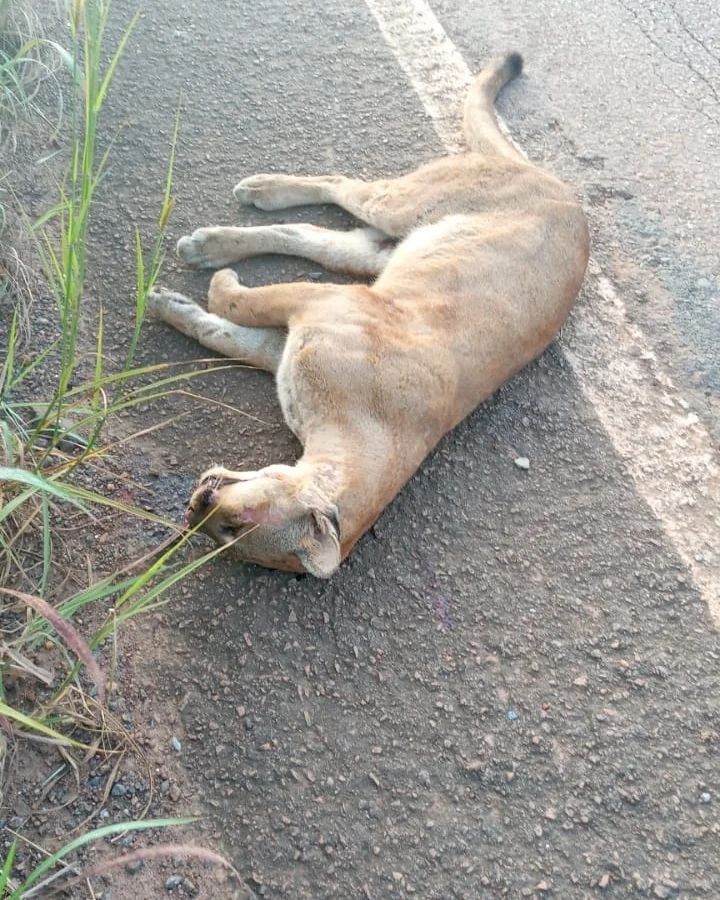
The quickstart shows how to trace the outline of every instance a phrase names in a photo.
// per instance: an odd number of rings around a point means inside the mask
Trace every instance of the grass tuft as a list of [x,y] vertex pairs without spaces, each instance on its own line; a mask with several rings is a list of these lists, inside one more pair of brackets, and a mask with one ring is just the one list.
[[[30,304],[21,302],[16,291],[31,279],[17,254],[0,265],[0,303],[15,295],[0,365],[0,585],[0,742],[42,741],[56,749],[77,773],[80,763],[70,754],[116,753],[118,727],[104,705],[111,680],[98,660],[114,643],[117,629],[133,618],[165,604],[168,589],[228,547],[219,547],[183,563],[178,555],[192,535],[142,507],[111,498],[80,483],[87,480],[113,451],[136,435],[109,444],[104,439],[107,423],[124,410],[175,394],[193,395],[181,384],[212,369],[134,364],[149,297],[163,264],[166,234],[173,208],[172,183],[180,119],[177,113],[168,153],[167,173],[154,237],[145,245],[138,229],[135,233],[135,322],[120,369],[108,368],[102,309],[98,314],[90,373],[80,363],[87,355],[81,341],[81,322],[86,314],[85,288],[92,212],[112,147],[102,155],[97,150],[103,109],[119,63],[140,17],[136,13],[111,51],[104,45],[111,0],[70,0],[68,48],[44,38],[29,0],[0,0],[0,142],[12,140],[13,129],[27,116],[36,114],[48,120],[39,99],[41,83],[63,67],[69,72],[69,162],[55,205],[31,225],[31,231],[57,315],[57,338],[36,349],[29,338]],[[70,517],[77,527],[95,527],[100,509],[136,523],[142,519],[166,530],[168,536],[157,548],[112,574],[97,579],[88,563],[87,578],[76,578],[71,589],[63,568],[63,527]],[[107,826],[81,835],[44,860],[20,883],[12,880],[18,844],[14,842],[0,868],[0,898],[46,896],[57,876],[68,874],[67,868],[48,876],[71,853],[92,842],[125,831],[167,827],[192,821],[157,819]],[[136,851],[137,858],[152,859],[164,853],[193,856],[229,866],[214,852],[184,844]],[[8,677],[19,683],[33,682],[34,690],[6,692]],[[127,855],[85,874],[96,874],[127,862]],[[142,431],[143,435],[175,420],[168,419]],[[63,119],[60,97],[53,128]],[[95,625],[87,635],[79,618]],[[0,230],[6,219],[0,204]]]
[[[127,832],[154,829],[164,829],[191,824],[197,820],[193,817],[174,818],[163,818],[111,824],[90,831],[68,842],[56,852],[51,854],[31,871],[21,884],[11,888],[9,877],[17,844],[13,842],[8,856],[12,859],[9,867],[6,862],[0,873],[0,888],[5,890],[0,896],[9,900],[29,900],[40,897],[48,897],[58,891],[64,892],[81,881],[109,872],[136,860],[152,860],[160,858],[194,858],[227,868],[239,882],[241,876],[227,859],[214,851],[190,844],[163,844],[120,855],[93,866],[77,875],[75,868],[64,865],[64,859],[77,850],[89,844]],[[63,864],[60,870],[40,881],[57,864]],[[3,874],[7,868],[7,875],[3,884]]]

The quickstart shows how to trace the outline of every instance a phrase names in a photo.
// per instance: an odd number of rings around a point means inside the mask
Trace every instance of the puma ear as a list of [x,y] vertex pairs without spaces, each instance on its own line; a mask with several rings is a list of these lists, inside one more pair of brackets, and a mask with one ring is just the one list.
[[307,532],[303,536],[296,551],[297,556],[307,572],[319,578],[329,578],[337,569],[341,561],[340,555],[339,529],[336,510],[333,506],[326,514],[315,509],[311,510],[307,518],[309,525]]

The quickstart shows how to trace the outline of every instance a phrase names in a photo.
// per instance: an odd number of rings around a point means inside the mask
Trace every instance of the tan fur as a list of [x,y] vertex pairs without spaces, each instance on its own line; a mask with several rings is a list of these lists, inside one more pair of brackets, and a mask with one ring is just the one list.
[[430,163],[401,178],[367,183],[338,176],[310,178],[263,174],[243,180],[234,190],[239,200],[266,210],[327,201],[339,204],[370,226],[341,234],[309,225],[201,229],[178,242],[179,255],[192,265],[217,268],[260,253],[281,253],[308,257],[331,269],[378,277],[371,286],[297,283],[255,288],[242,287],[232,269],[216,272],[209,288],[209,314],[182,296],[162,291],[151,298],[155,313],[210,348],[274,372],[284,417],[305,448],[295,466],[271,466],[258,472],[238,472],[216,467],[203,475],[189,505],[188,518],[223,543],[242,535],[233,548],[241,558],[267,566],[329,576],[410,478],[437,442],[505,381],[545,349],[564,321],[580,288],[588,258],[588,233],[582,209],[567,186],[522,158],[497,129],[492,107],[497,90],[520,69],[520,58],[514,55],[492,63],[478,78],[466,102],[465,131],[473,151]]

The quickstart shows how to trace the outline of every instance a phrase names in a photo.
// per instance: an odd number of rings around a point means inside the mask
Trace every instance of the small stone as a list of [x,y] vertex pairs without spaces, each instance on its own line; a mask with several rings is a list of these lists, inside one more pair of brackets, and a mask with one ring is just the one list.
[[515,721],[519,719],[520,715],[517,710],[513,709],[509,709],[506,713],[506,717],[508,721]]
[[610,882],[610,874],[606,872],[602,875],[598,881],[598,886],[602,889],[607,888]]
[[172,750],[178,753],[180,753],[182,749],[182,745],[180,740],[175,736],[171,737],[170,745]]
[[111,792],[111,796],[117,798],[121,798],[125,796],[127,792],[127,790],[125,786],[119,783],[114,783]]
[[529,470],[530,466],[530,462],[528,458],[523,456],[521,456],[514,459],[514,464],[519,468],[525,470]]
[[165,885],[165,889],[168,891],[172,891],[179,887],[183,882],[183,878],[179,876],[171,876],[166,880]]
[[429,788],[433,785],[432,784],[429,772],[425,769],[420,769],[418,772],[418,780],[424,787]]
[[657,883],[653,887],[653,895],[661,900],[667,900],[671,895],[671,889],[665,885]]
[[181,791],[177,784],[173,784],[170,788],[168,794],[171,801],[176,802],[181,798]]
[[700,798],[701,802],[704,803],[710,803],[711,799],[711,795],[709,792],[705,791],[705,792],[701,793]]
[[134,875],[138,873],[143,867],[144,863],[142,859],[135,859],[126,864],[125,868],[128,874]]
[[580,675],[573,681],[573,685],[584,688],[588,683],[588,679],[586,675]]
[[189,895],[194,895],[197,893],[198,889],[194,882],[188,878],[184,878],[183,883],[183,890]]
[[540,880],[535,886],[534,890],[541,892],[546,892],[550,890],[550,884],[545,880]]
[[549,807],[545,813],[545,818],[551,821],[555,821],[557,817],[557,810],[553,807]]

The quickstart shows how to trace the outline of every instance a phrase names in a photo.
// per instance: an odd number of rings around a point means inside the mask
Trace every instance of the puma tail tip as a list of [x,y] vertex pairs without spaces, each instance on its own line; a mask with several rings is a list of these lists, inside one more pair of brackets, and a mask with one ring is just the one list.
[[522,55],[517,52],[510,52],[505,59],[505,64],[508,80],[518,77],[522,73],[524,63]]

